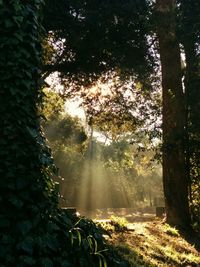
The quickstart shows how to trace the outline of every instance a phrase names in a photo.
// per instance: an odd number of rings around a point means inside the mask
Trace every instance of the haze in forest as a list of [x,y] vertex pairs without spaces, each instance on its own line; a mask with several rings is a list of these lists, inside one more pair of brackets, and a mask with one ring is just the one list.
[[[105,210],[109,208],[113,209],[122,208],[132,208],[135,212],[144,210],[148,208],[149,212],[154,213],[156,204],[163,205],[162,175],[161,166],[158,160],[155,159],[156,153],[145,135],[140,139],[140,143],[133,143],[134,134],[127,132],[119,132],[115,138],[109,137],[110,132],[99,130],[98,125],[94,126],[88,125],[86,115],[83,108],[80,107],[80,102],[69,101],[65,104],[56,92],[48,91],[46,100],[48,104],[45,111],[48,115],[48,119],[44,126],[47,138],[51,147],[60,176],[55,180],[59,183],[60,197],[60,207],[75,207],[81,212],[94,211],[100,209]],[[56,116],[55,114],[56,103],[50,100],[56,97],[60,99],[61,105]],[[79,138],[82,134],[82,139]],[[159,198],[160,203],[157,202]]]

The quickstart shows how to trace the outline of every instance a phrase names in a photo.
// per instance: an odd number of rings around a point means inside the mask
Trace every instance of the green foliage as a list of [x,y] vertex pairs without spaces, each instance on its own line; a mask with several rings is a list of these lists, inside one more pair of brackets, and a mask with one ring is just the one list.
[[112,215],[108,221],[101,221],[97,223],[105,232],[105,234],[110,236],[110,238],[112,234],[118,232],[124,232],[128,230],[127,226],[128,224],[128,222],[125,217],[119,217]]
[[117,68],[123,70],[132,69],[137,75],[144,76],[151,68],[151,57],[149,54],[146,39],[147,29],[145,21],[149,15],[149,9],[146,0],[133,0],[125,2],[123,1],[108,2],[71,0],[65,1],[60,1],[59,4],[52,0],[48,0],[46,4],[44,20],[44,25],[48,32],[52,32],[56,41],[61,42],[65,39],[64,44],[58,51],[57,57],[53,57],[51,65],[44,66],[44,70],[49,71],[60,71],[66,75],[71,74],[75,77],[80,77],[79,83],[84,74],[89,74],[90,78],[84,76],[86,83],[91,82],[91,78],[95,79],[103,72],[112,70]]
[[41,104],[41,115],[44,116],[44,124],[51,120],[53,120],[63,113],[64,111],[64,101],[59,95],[59,94],[52,90],[45,88],[43,90],[43,100]]
[[77,119],[73,119],[70,115],[65,114],[65,115],[57,117],[52,121],[47,122],[45,126],[45,131],[47,135],[50,142],[54,143],[57,141],[61,143],[59,144],[75,144],[80,145],[84,143],[85,140],[86,142],[87,137],[83,127],[81,125]]
[[110,224],[113,225],[116,232],[125,231],[127,230],[127,226],[128,222],[124,217],[111,216],[110,221],[111,219]]
[[[60,186],[60,192],[62,197],[67,201],[67,204],[72,206],[75,205],[77,196],[76,193],[77,188],[80,183],[80,175],[82,172],[84,161],[84,157],[86,150],[87,136],[83,127],[78,119],[72,117],[68,114],[64,112],[64,103],[62,99],[56,92],[52,91],[45,91],[45,99],[42,110],[42,114],[46,119],[42,119],[42,124],[44,129],[45,135],[51,148],[53,157],[56,165],[59,170],[59,175],[63,179],[54,178],[59,182]],[[66,203],[62,204],[66,205]]]
[[24,261],[30,264],[35,259],[31,259],[33,249],[32,246],[32,234],[47,217],[56,209],[57,203],[57,197],[54,190],[54,185],[51,179],[54,167],[50,152],[46,144],[40,128],[37,110],[37,106],[40,101],[39,79],[40,69],[38,68],[40,60],[40,40],[39,36],[40,30],[39,18],[40,8],[42,1],[31,1],[22,3],[21,1],[2,1],[0,11],[0,26],[1,30],[0,45],[0,55],[1,59],[0,66],[0,95],[0,111],[3,117],[0,126],[1,131],[0,150],[1,165],[0,170],[0,174],[1,178],[0,183],[0,213],[2,221],[0,234],[3,241],[1,244],[1,264],[8,266],[16,266]]
[[102,160],[105,160],[104,165],[109,174],[108,179],[107,177],[108,185],[113,191],[116,187],[118,190],[118,196],[114,202],[117,203],[120,199],[120,195],[123,196],[124,192],[129,200],[129,205],[136,205],[142,201],[150,201],[151,203],[153,197],[162,195],[162,184],[160,170],[160,166],[151,160],[153,159],[154,153],[152,150],[142,151],[138,151],[137,147],[129,143],[129,139],[127,140],[125,139],[117,142],[113,142],[109,145],[102,148]]
[[[33,202],[32,198],[36,198],[41,205],[42,213],[47,205],[50,209],[55,205],[49,198],[53,193],[53,184],[49,178],[53,170],[52,161],[49,150],[46,146],[40,128],[37,112],[37,104],[40,100],[40,94],[38,81],[39,76],[40,48],[39,35],[40,27],[38,23],[38,16],[40,8],[40,1],[30,1],[30,3],[23,4],[19,1],[4,1],[0,13],[1,17],[0,21],[2,32],[0,41],[1,71],[1,78],[0,82],[1,94],[0,102],[1,106],[1,114],[3,114],[3,120],[1,124],[1,129],[2,137],[0,142],[2,163],[1,166],[1,201],[6,201],[10,207],[8,214],[17,213],[15,210],[23,208],[24,215],[29,209],[30,218],[36,213],[32,206]],[[44,187],[44,192],[41,192],[41,187]],[[31,189],[27,192],[27,188]],[[3,209],[1,204],[1,210]]]
[[[73,118],[63,112],[62,98],[54,91],[46,91],[45,103],[43,113],[47,120],[42,123],[51,148],[55,162],[59,170],[59,174],[63,179],[57,179],[60,185],[60,194],[65,198],[61,201],[61,205],[84,207],[84,200],[80,200],[88,181],[90,175],[96,186],[92,189],[87,189],[93,200],[92,200],[94,207],[103,207],[110,206],[119,207],[134,206],[143,200],[147,202],[151,192],[152,198],[156,194],[161,195],[162,190],[161,185],[161,177],[159,173],[159,166],[151,162],[154,154],[152,150],[144,152],[139,152],[135,146],[130,144],[130,140],[135,136],[130,134],[127,136],[122,134],[114,141],[105,145],[94,139],[90,143],[83,128],[77,118]],[[88,163],[88,154],[91,146],[92,148],[92,160]],[[101,197],[107,196],[109,191],[113,192],[110,197]],[[108,135],[105,128],[102,134]],[[86,169],[90,169],[92,174],[88,173]],[[142,193],[143,199],[140,198]],[[55,99],[59,100],[56,103]]]
[[[114,260],[109,254],[108,248],[105,243],[104,239],[102,237],[102,230],[95,225],[92,221],[87,220],[84,218],[79,218],[74,215],[65,214],[60,212],[39,224],[39,227],[30,233],[26,233],[21,241],[19,241],[15,250],[16,257],[9,257],[8,250],[8,247],[15,241],[10,238],[8,234],[2,234],[1,253],[1,263],[5,262],[6,266],[12,266],[9,264],[15,264],[15,266],[60,266],[58,267],[67,266],[80,266],[85,267],[89,265],[92,266],[102,266],[106,267],[108,263],[111,266],[121,266],[119,265],[112,265]],[[72,237],[72,232],[73,234],[73,240]]]

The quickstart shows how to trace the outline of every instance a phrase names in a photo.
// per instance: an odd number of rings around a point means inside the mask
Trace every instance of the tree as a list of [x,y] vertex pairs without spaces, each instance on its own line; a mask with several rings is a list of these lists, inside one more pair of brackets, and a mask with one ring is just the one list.
[[188,185],[187,176],[185,170],[185,150],[184,143],[185,129],[184,131],[185,123],[185,109],[182,82],[180,51],[179,43],[176,34],[176,24],[175,1],[169,0],[165,2],[158,0],[156,2],[156,9],[158,16],[158,23],[157,27],[159,42],[159,48],[161,61],[162,73],[163,103],[163,176],[165,200],[166,205],[167,221],[171,224],[187,229],[190,224],[189,206],[188,197]]
[[199,121],[199,112],[200,102],[199,87],[200,83],[199,74],[200,73],[199,66],[199,59],[200,61],[198,50],[200,40],[199,37],[199,27],[196,26],[200,23],[199,17],[200,7],[200,3],[197,1],[186,1],[182,0],[180,3],[179,18],[181,21],[181,26],[179,29],[180,42],[181,42],[184,48],[186,65],[185,70],[185,77],[184,81],[185,89],[186,122],[186,169],[188,178],[190,194],[191,210],[192,221],[196,224],[200,222],[200,213],[199,209],[200,203],[199,195],[200,191],[200,170],[199,168],[200,164],[199,160],[200,146],[200,139],[199,132],[200,128]]
[[[80,78],[79,81],[82,85],[85,78],[85,84],[91,83],[94,79],[96,81],[102,74],[108,71],[112,71],[120,68],[121,72],[133,70],[136,76],[144,77],[152,68],[152,59],[148,50],[147,35],[147,31],[145,19],[148,19],[149,10],[146,0],[112,1],[90,1],[76,0],[60,1],[59,4],[52,0],[48,0],[46,4],[44,20],[45,29],[51,33],[52,40],[56,43],[59,51],[52,59],[51,64],[47,64],[43,66],[43,72],[59,71],[68,81]],[[122,46],[124,51],[122,52]]]
[[83,126],[78,118],[74,118],[72,117],[64,111],[64,102],[62,98],[57,93],[53,91],[45,90],[45,101],[43,101],[43,106],[42,113],[46,120],[43,120],[42,123],[45,135],[51,148],[53,158],[58,169],[58,174],[60,175],[54,177],[55,181],[59,182],[59,188],[61,197],[60,202],[61,206],[77,206],[78,200],[78,193],[80,185],[81,175],[83,168],[84,162],[87,146],[87,136]]

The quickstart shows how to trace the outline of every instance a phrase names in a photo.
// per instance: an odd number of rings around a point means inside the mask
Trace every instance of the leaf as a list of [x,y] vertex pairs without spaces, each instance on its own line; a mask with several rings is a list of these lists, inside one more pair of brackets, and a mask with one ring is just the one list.
[[27,221],[22,221],[17,224],[17,227],[22,234],[23,236],[27,235],[27,234],[32,228],[32,223],[30,221],[26,220]]
[[25,240],[18,245],[18,249],[21,249],[26,252],[30,255],[34,254],[33,253],[33,242],[32,238],[26,238]]
[[71,231],[72,230],[69,231],[71,242],[72,247],[74,243],[74,239],[73,234]]
[[76,226],[81,222],[83,218],[81,218],[75,223],[75,227]]
[[72,267],[74,266],[67,261],[65,260],[61,262],[61,267]]
[[23,262],[27,264],[28,265],[32,266],[36,264],[36,260],[32,257],[26,256],[23,257]]
[[[107,264],[105,256],[99,252],[96,252],[95,255],[96,255],[100,258],[98,259],[102,261],[100,261],[101,263],[101,267],[104,266],[102,267],[107,267]],[[103,262],[103,266],[102,264]]]
[[0,244],[0,253],[1,257],[6,258],[6,257],[8,246],[3,246],[3,244]]
[[44,241],[47,247],[54,251],[54,252],[57,251],[57,250],[59,246],[58,241],[54,238],[51,236],[47,234],[46,238],[45,236],[45,241]]
[[53,267],[53,263],[49,258],[45,258],[41,260],[43,261],[40,263],[42,263],[41,267]]
[[17,196],[13,195],[9,197],[8,200],[9,202],[13,204],[16,208],[22,208],[23,207],[23,203]]
[[1,238],[1,243],[5,245],[7,245],[3,247],[5,247],[8,245],[15,243],[14,242],[13,238],[10,236],[12,235],[4,234],[3,235]]
[[92,244],[93,246],[91,238],[88,237],[87,239],[89,246],[89,247],[92,252],[93,248]]
[[23,21],[23,16],[14,16],[13,18],[15,22],[20,23],[24,22]]
[[9,220],[5,219],[0,219],[0,228],[2,228],[9,227],[10,223]]
[[88,240],[90,248],[92,252],[92,253],[96,254],[97,253],[98,245],[98,244],[95,238],[91,235],[89,236],[88,236],[87,240]]
[[81,244],[81,240],[82,240],[80,232],[77,228],[76,230],[78,237],[78,241],[79,247]]
[[6,19],[5,22],[6,29],[7,28],[9,28],[13,26],[14,24],[10,19]]
[[[69,231],[71,239],[71,241],[72,247],[74,243],[74,240],[77,236],[78,240],[78,245],[80,246],[82,241],[81,232],[80,234],[80,229],[78,228],[73,228],[73,229]],[[76,233],[73,233],[74,232]]]
[[19,177],[17,178],[16,179],[16,188],[18,189],[22,189],[28,186],[29,184],[28,178],[27,180],[25,177]]
[[14,35],[19,41],[23,41],[23,36],[21,34],[17,33],[14,34]]
[[47,226],[47,228],[49,232],[54,231],[59,231],[60,229],[56,223],[50,222],[49,222]]
[[99,256],[99,267],[102,267],[102,260]]

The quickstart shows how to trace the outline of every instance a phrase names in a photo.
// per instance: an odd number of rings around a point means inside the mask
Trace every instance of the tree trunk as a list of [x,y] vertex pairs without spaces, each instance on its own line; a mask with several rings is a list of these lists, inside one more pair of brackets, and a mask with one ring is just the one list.
[[200,106],[200,96],[199,89],[200,85],[199,74],[199,62],[197,53],[195,45],[196,42],[195,37],[191,31],[189,40],[184,40],[184,47],[186,59],[185,89],[186,95],[186,99],[187,117],[186,115],[187,123],[187,137],[186,142],[187,146],[186,163],[187,163],[186,168],[188,176],[189,185],[190,193],[190,201],[191,219],[195,222],[200,222],[200,218],[198,212],[199,208],[199,204],[200,196],[199,198],[200,186],[199,178],[200,176],[200,168],[199,170],[200,162],[200,137],[199,133],[200,127],[200,116],[199,112]]
[[179,43],[178,43],[176,35],[175,12],[176,0],[156,0],[157,24],[157,31],[159,42],[160,58],[161,62],[162,76],[163,102],[163,177],[166,212],[166,219],[169,224],[182,228],[188,228],[190,225],[190,220],[188,194],[188,189],[187,176],[185,166],[184,130],[185,124],[185,117],[184,96],[182,84],[181,64]]

